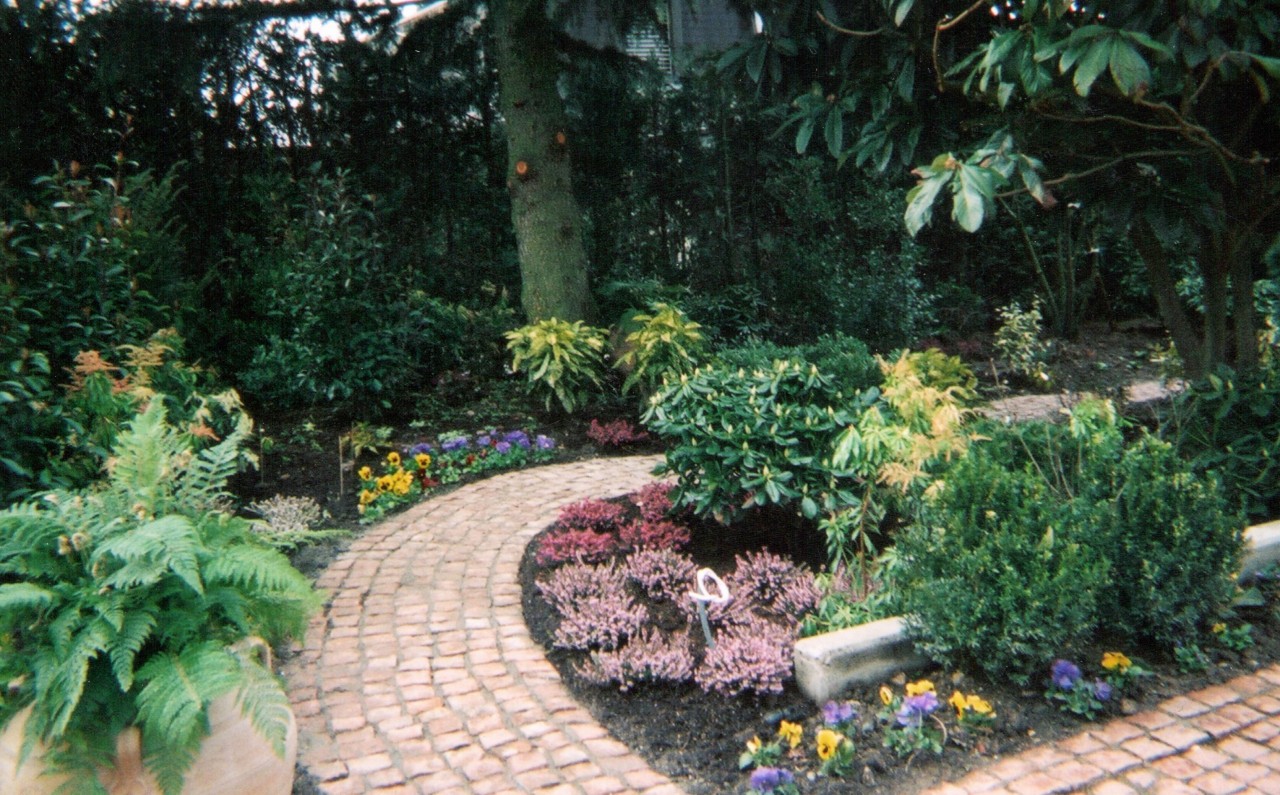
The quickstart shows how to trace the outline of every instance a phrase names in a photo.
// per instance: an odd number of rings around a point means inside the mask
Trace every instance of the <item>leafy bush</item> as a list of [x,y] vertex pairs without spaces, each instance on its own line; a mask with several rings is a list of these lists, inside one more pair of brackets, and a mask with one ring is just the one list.
[[1110,403],[1094,400],[1080,403],[1065,426],[1035,423],[1005,428],[990,426],[991,441],[971,447],[969,455],[945,474],[944,487],[923,503],[916,525],[899,536],[896,551],[901,560],[892,589],[925,651],[936,657],[977,665],[993,676],[1012,675],[1021,679],[1097,630],[1155,641],[1170,646],[1196,642],[1205,627],[1229,602],[1240,552],[1243,520],[1233,515],[1214,480],[1198,478],[1167,444],[1145,434],[1127,446]]
[[0,252],[0,262],[18,287],[11,299],[30,310],[24,319],[30,326],[31,347],[46,354],[55,373],[67,368],[80,350],[109,350],[121,345],[141,343],[152,331],[171,322],[163,301],[177,297],[159,292],[181,282],[174,276],[183,254],[170,220],[174,198],[173,173],[157,180],[149,172],[126,173],[126,163],[94,168],[94,174],[82,173],[77,165],[36,179],[40,200],[27,206],[25,216],[10,221]]
[[602,388],[603,360],[602,355],[605,348],[606,336],[603,330],[585,325],[582,321],[568,322],[552,318],[533,323],[507,333],[508,349],[513,353],[512,370],[526,373],[530,392],[541,393],[549,410],[553,399],[558,399],[565,411],[571,413],[586,403],[592,392]]
[[222,443],[194,455],[183,432],[168,425],[162,401],[154,401],[120,435],[112,452],[114,463],[104,487],[85,492],[51,492],[0,513],[0,674],[15,686],[0,704],[0,721],[29,704],[33,710],[26,725],[27,739],[45,741],[57,754],[56,763],[80,771],[113,754],[116,734],[130,724],[141,728],[146,764],[166,793],[180,792],[183,776],[208,730],[207,712],[210,701],[232,692],[257,730],[282,754],[289,700],[272,672],[234,646],[255,634],[273,643],[300,634],[318,599],[307,580],[280,554],[259,542],[248,522],[218,510],[248,429],[247,420]]
[[753,370],[705,367],[657,391],[643,420],[649,428],[672,443],[658,472],[678,475],[673,501],[679,507],[691,507],[695,513],[729,521],[749,507],[769,504],[792,506],[808,517],[850,502],[849,486],[830,465],[830,449],[836,436],[853,421],[863,404],[835,389],[832,381],[813,366],[778,359],[770,367]]
[[996,333],[994,343],[1003,358],[1013,372],[1037,388],[1048,389],[1051,385],[1052,379],[1047,366],[1050,350],[1049,344],[1045,340],[1039,303],[1033,303],[1030,309],[1023,309],[1019,304],[1015,303],[1001,308],[999,312],[1001,324]]
[[54,388],[48,354],[28,347],[31,331],[32,311],[21,309],[11,300],[10,289],[0,285],[0,404],[3,408],[0,412],[0,504],[5,504],[35,489],[54,485],[47,470],[47,462],[58,454],[59,440],[73,432],[74,426],[64,415]]
[[1270,363],[1251,371],[1239,372],[1223,367],[1203,380],[1191,383],[1177,396],[1161,430],[1162,436],[1172,442],[1181,455],[1191,460],[1196,472],[1216,472],[1231,498],[1243,504],[1248,513],[1256,517],[1271,517],[1280,506],[1280,364]]
[[698,324],[693,322],[677,307],[662,302],[651,306],[651,313],[630,313],[622,322],[621,329],[627,332],[620,353],[616,352],[615,366],[628,373],[621,388],[624,394],[638,384],[647,392],[651,392],[667,380],[691,373],[701,361],[705,341]]
[[758,340],[745,344],[716,351],[715,358],[717,363],[730,370],[743,369],[748,371],[770,368],[774,360],[794,360],[815,365],[822,374],[831,378],[836,389],[849,396],[881,384],[880,367],[863,342],[855,338],[839,333],[822,335],[815,343],[793,346],[782,346]]

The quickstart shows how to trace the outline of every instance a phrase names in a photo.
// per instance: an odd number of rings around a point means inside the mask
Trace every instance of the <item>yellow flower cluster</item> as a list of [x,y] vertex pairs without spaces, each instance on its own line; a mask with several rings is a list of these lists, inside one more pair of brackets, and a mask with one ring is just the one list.
[[983,717],[996,717],[991,704],[976,694],[966,695],[959,691],[955,691],[949,700],[949,704],[954,707],[958,718],[963,718],[968,713]]
[[908,697],[921,695],[927,692],[936,692],[934,684],[929,680],[923,679],[915,682],[908,683],[905,689]]
[[783,720],[780,724],[778,731],[778,736],[788,742],[791,749],[797,748],[802,741],[803,727],[799,724]]
[[403,470],[379,477],[376,481],[376,487],[379,492],[390,492],[400,496],[408,495],[414,479],[412,473]]
[[1104,669],[1108,671],[1113,671],[1120,674],[1126,673],[1132,665],[1132,661],[1127,656],[1120,652],[1105,652],[1102,658],[1101,664]]

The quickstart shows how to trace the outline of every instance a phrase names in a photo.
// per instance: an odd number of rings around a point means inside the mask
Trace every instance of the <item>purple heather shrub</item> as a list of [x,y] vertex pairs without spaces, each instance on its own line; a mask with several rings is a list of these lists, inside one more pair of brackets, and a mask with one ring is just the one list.
[[598,533],[588,529],[570,529],[551,531],[540,538],[536,559],[539,565],[547,566],[569,561],[584,563],[598,562],[604,560],[616,551],[618,544],[616,536],[604,533]]
[[1073,663],[1064,659],[1059,659],[1053,663],[1051,671],[1051,678],[1054,686],[1066,691],[1072,690],[1081,677],[1081,670]]
[[607,532],[616,530],[621,523],[625,510],[623,506],[598,499],[586,499],[566,506],[561,512],[557,520],[557,524],[560,528],[569,529],[592,530]]
[[927,691],[920,694],[906,697],[895,717],[900,726],[908,728],[918,728],[922,726],[925,717],[937,710],[939,703],[936,693],[932,691]]
[[672,507],[670,494],[675,485],[668,482],[659,482],[647,485],[636,492],[630,495],[630,500],[639,508],[642,518],[647,521],[664,521]]
[[620,447],[648,439],[650,435],[645,431],[636,429],[628,420],[621,418],[602,424],[596,419],[592,419],[587,435],[590,440],[603,447]]
[[710,605],[709,617],[718,623],[741,623],[748,614],[759,613],[795,621],[804,613],[815,607],[821,595],[812,575],[806,568],[778,555],[763,550],[736,557],[736,569],[725,579],[731,596],[728,603]]
[[794,783],[794,776],[789,770],[771,767],[760,767],[755,770],[750,777],[750,787],[757,792],[765,794],[771,793],[780,788]]
[[561,648],[585,650],[595,649],[614,650],[626,639],[636,634],[649,620],[647,610],[633,600],[626,590],[627,579],[622,569],[613,563],[592,566],[578,563],[567,565],[556,570],[537,583],[543,595],[560,616],[560,622],[554,634],[554,646]]
[[784,681],[791,675],[794,631],[759,617],[752,617],[747,623],[730,625],[716,634],[714,648],[709,648],[701,665],[695,673],[695,681],[706,691],[714,691],[731,696],[748,691],[777,694],[782,692]]
[[638,584],[649,598],[655,601],[669,601],[681,606],[692,612],[693,604],[688,595],[693,588],[696,566],[692,559],[669,548],[644,549],[631,554],[626,560],[624,569],[629,579]]
[[577,668],[579,673],[588,681],[598,685],[616,684],[625,693],[640,682],[648,681],[683,682],[692,678],[695,664],[687,633],[681,632],[667,635],[651,627],[640,631],[617,650],[593,652],[590,659]]
[[623,545],[635,549],[655,548],[660,549],[682,549],[690,542],[690,532],[687,527],[665,520],[652,521],[643,519],[626,524],[620,531],[620,537]]

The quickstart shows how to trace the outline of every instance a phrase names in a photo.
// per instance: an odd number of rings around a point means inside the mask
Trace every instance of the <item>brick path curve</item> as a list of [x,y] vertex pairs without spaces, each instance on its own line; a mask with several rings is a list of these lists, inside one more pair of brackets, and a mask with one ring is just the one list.
[[330,795],[362,793],[525,792],[595,795],[627,791],[656,795],[679,795],[681,790],[614,739],[572,698],[524,625],[517,571],[528,540],[555,519],[560,507],[582,498],[621,495],[647,483],[658,456],[601,459],[521,470],[492,477],[423,503],[371,527],[328,567],[316,584],[333,598],[308,628],[304,650],[287,664],[285,672],[299,725],[300,762]]

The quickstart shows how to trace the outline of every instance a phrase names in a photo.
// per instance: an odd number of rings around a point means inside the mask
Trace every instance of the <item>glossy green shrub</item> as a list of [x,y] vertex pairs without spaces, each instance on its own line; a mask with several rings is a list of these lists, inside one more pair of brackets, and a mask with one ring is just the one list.
[[59,396],[53,385],[48,355],[28,347],[32,311],[15,306],[6,290],[0,286],[0,506],[33,490],[56,485],[42,476],[46,463],[57,452],[58,440],[72,430],[58,403]]
[[634,313],[624,320],[623,329],[635,328],[626,335],[615,365],[628,373],[621,388],[624,394],[639,384],[646,392],[651,392],[667,379],[691,373],[704,356],[705,341],[700,325],[690,320],[686,314],[677,307],[662,302],[652,305],[651,313]]
[[792,359],[817,366],[822,374],[831,378],[834,386],[848,396],[881,384],[880,366],[862,341],[841,333],[822,335],[816,342],[802,345],[784,346],[759,340],[746,344],[716,351],[715,360],[728,369],[744,368],[748,370],[770,367],[775,359]]
[[607,343],[604,330],[585,325],[582,321],[569,322],[551,318],[530,324],[507,333],[507,348],[512,354],[512,370],[526,374],[529,392],[542,396],[547,409],[557,399],[566,412],[571,413],[586,403],[592,394],[602,388],[604,367],[603,352]]
[[664,387],[654,394],[643,422],[671,445],[659,470],[679,476],[673,499],[678,506],[691,507],[695,513],[729,521],[748,508],[767,504],[792,506],[809,518],[852,501],[851,481],[832,468],[830,458],[833,440],[876,395],[847,396],[813,365],[778,359],[769,366],[751,370],[707,366]]

